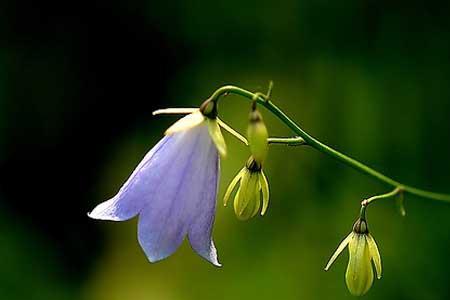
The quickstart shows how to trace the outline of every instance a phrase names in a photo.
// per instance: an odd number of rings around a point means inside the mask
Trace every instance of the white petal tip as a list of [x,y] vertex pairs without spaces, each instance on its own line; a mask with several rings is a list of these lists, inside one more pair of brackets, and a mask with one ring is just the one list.
[[109,201],[100,204],[96,207],[90,212],[87,213],[87,216],[92,219],[98,220],[113,221],[123,221],[123,220],[107,209]]
[[95,214],[95,209],[92,211],[87,213],[87,216],[92,219],[100,219],[101,221],[101,215],[97,214],[96,212]]
[[165,131],[165,135],[170,135],[179,132],[188,130],[201,124],[205,119],[205,117],[198,111],[197,111],[187,115],[180,119],[171,126]]
[[221,264],[217,261],[212,263],[215,267],[220,268],[222,267],[222,264]]
[[158,262],[162,260],[164,258],[149,257],[147,255],[147,258],[148,262],[153,264]]
[[198,110],[199,109],[193,108],[169,108],[165,109],[159,109],[152,112],[152,115],[167,114],[189,114],[194,112]]
[[219,268],[223,266],[222,265],[218,260],[217,254],[210,254],[212,255],[208,257],[201,255],[201,256],[214,266]]
[[96,213],[95,210],[87,214],[87,216],[92,219],[98,220],[109,221],[122,221],[120,218],[112,216],[113,215],[107,215],[99,213]]

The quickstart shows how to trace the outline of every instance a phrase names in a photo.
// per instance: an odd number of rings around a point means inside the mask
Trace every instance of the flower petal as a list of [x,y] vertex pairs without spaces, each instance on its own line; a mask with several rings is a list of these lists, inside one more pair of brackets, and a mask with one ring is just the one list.
[[254,201],[254,205],[251,217],[254,217],[258,212],[261,205],[261,191],[260,193],[261,188],[259,183],[258,181],[255,185],[255,188],[253,196],[254,197],[252,201]]
[[166,130],[165,135],[169,135],[173,134],[177,132],[185,131],[194,127],[201,124],[201,123],[205,121],[205,118],[199,110],[197,109],[192,113],[188,115],[187,115],[179,120]]
[[227,189],[223,200],[224,206],[226,206],[231,195],[236,186],[244,173],[246,168],[244,166],[244,168],[240,170],[238,174],[234,177]]
[[207,122],[209,131],[209,133],[218,151],[222,157],[226,157],[226,146],[225,141],[221,132],[220,128],[216,119],[211,119],[207,118]]
[[[239,220],[245,221],[249,219],[254,216],[257,212],[257,211],[259,208],[260,203],[257,202],[252,200],[253,201],[250,201],[240,214],[237,216]],[[255,211],[256,209],[256,212]]]
[[377,278],[380,279],[382,275],[382,270],[381,259],[379,251],[376,243],[373,237],[369,234],[367,234],[366,237],[367,242],[370,255],[374,263],[377,274]]
[[244,168],[244,172],[242,175],[239,188],[235,195],[234,200],[233,206],[236,216],[238,216],[239,217],[241,209],[242,209],[243,205],[242,206],[243,197],[245,197],[245,192],[247,188],[250,177],[250,173],[246,167]]
[[[197,219],[202,218],[211,227],[205,229],[210,249],[212,244],[210,232],[214,218],[215,200],[216,192],[206,194],[205,190],[212,191],[206,187],[213,182],[213,191],[217,190],[218,170],[218,154],[209,136],[206,126],[200,126],[187,131],[172,135],[178,140],[180,146],[176,148],[177,155],[172,162],[158,186],[157,185],[151,195],[151,199],[139,215],[138,234],[139,242],[151,262],[163,259],[172,254],[180,245]],[[209,251],[212,257],[215,253],[215,247]],[[194,248],[202,257],[206,254]],[[211,262],[218,264],[217,259]]]
[[337,249],[332,256],[328,262],[325,268],[325,271],[328,271],[331,266],[340,254],[345,248],[349,243],[353,236],[353,232],[351,232],[340,244]]
[[[199,177],[203,177],[202,189],[198,195],[192,192],[191,217],[191,225],[188,231],[188,238],[192,248],[201,256],[216,266],[221,266],[218,260],[217,253],[212,237],[212,229],[214,221],[216,205],[216,199],[218,188],[220,163],[217,150],[212,143],[209,148],[209,152],[206,157],[198,176]],[[201,173],[205,174],[202,176]]]
[[[243,193],[242,196],[239,209],[239,214],[243,214],[242,213],[250,203],[251,204],[253,208],[253,204],[252,202],[256,201],[255,199],[256,195],[255,191],[259,183],[258,180],[258,174],[256,173],[250,173],[250,177],[246,187],[245,189],[241,188],[241,193]],[[251,208],[250,213],[254,212]],[[259,192],[258,195],[259,197]]]
[[161,179],[161,170],[164,170],[175,157],[178,153],[167,151],[172,148],[176,149],[176,140],[171,137],[165,137],[148,152],[129,178],[124,184],[116,195],[111,199],[96,206],[92,212],[88,213],[88,216],[94,219],[117,221],[124,221],[136,216],[143,207],[151,194],[153,186]]
[[261,187],[263,199],[263,203],[261,211],[261,212],[262,217],[265,213],[268,207],[269,201],[269,187],[267,179],[263,171],[261,169],[261,173],[259,175],[259,180]]
[[373,272],[371,264],[370,256],[368,248],[364,234],[354,234],[352,239],[349,243],[349,261],[346,272],[346,283],[350,293],[356,296],[361,296],[365,294],[370,288],[373,282]]

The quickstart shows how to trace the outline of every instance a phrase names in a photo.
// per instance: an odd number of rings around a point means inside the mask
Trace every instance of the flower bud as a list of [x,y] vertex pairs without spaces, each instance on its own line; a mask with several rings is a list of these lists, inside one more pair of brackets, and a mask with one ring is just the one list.
[[243,220],[247,220],[257,214],[262,204],[261,215],[264,215],[267,209],[269,201],[269,189],[267,180],[262,170],[261,164],[259,163],[251,157],[250,157],[246,165],[237,175],[232,181],[227,190],[224,197],[224,205],[226,206],[231,195],[237,186],[238,187],[234,197],[234,210],[238,219]]
[[350,241],[348,246],[349,250],[349,260],[347,268],[345,277],[347,286],[351,294],[358,296],[364,295],[369,289],[372,285],[373,281],[373,272],[371,264],[371,259],[366,239],[364,234],[359,234],[355,233]]
[[255,161],[261,164],[266,159],[268,151],[268,132],[263,120],[262,116],[256,108],[256,102],[253,102],[252,110],[249,115],[249,122],[247,130],[247,136],[250,150]]
[[330,259],[325,269],[327,271],[342,251],[348,246],[349,252],[349,260],[345,276],[346,284],[351,294],[358,296],[362,296],[369,290],[372,285],[374,277],[374,272],[372,268],[372,260],[374,264],[378,279],[381,279],[381,258],[375,241],[369,232],[366,219],[359,218],[354,224],[352,232],[344,239]]

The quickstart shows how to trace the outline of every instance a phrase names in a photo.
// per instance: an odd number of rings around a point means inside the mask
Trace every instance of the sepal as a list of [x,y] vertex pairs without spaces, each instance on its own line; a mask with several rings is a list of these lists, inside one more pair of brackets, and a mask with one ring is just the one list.
[[377,279],[381,279],[382,274],[382,270],[381,257],[376,243],[373,237],[369,234],[367,234],[366,237],[367,242],[371,258],[373,261],[377,275]]
[[331,266],[337,258],[347,246],[352,238],[354,234],[352,231],[339,245],[338,247],[328,262],[325,268],[325,271],[328,271]]
[[209,133],[219,153],[222,157],[226,157],[226,144],[223,136],[220,129],[217,119],[212,119],[206,118]]

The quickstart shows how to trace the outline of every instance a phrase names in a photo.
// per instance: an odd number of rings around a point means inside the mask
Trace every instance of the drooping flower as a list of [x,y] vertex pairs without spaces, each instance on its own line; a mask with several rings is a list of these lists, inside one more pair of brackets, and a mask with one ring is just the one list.
[[268,207],[269,199],[269,188],[267,179],[262,169],[262,165],[267,156],[268,150],[268,132],[261,115],[256,108],[256,101],[254,101],[249,116],[249,122],[247,130],[248,144],[252,155],[248,160],[245,167],[236,175],[230,184],[224,196],[224,206],[226,206],[233,191],[238,187],[234,197],[234,211],[239,220],[247,220],[255,216],[258,212],[262,204],[261,215],[264,215]]
[[359,218],[355,223],[352,231],[341,243],[330,259],[325,269],[327,271],[339,255],[345,248],[348,244],[349,252],[349,262],[347,268],[345,277],[347,286],[351,294],[358,296],[362,296],[369,290],[372,285],[374,277],[372,265],[372,260],[379,280],[382,272],[381,259],[377,245],[375,241],[369,232],[366,220],[361,218]]
[[234,211],[239,220],[247,220],[257,214],[261,206],[262,201],[261,215],[264,215],[267,209],[269,201],[269,188],[267,179],[260,165],[251,157],[250,157],[245,167],[237,174],[228,187],[224,197],[224,206],[226,206],[232,193],[239,183],[239,187],[238,187],[234,197]]
[[189,114],[178,121],[167,130],[163,139],[149,151],[116,195],[111,199],[98,205],[88,216],[94,219],[117,221],[124,221],[139,215],[138,240],[150,262],[155,262],[163,259],[173,254],[187,236],[192,247],[198,254],[216,266],[220,266],[217,256],[217,252],[211,236],[215,213],[215,209],[219,175],[219,153],[224,156],[226,152],[225,143],[218,123],[216,103],[208,100],[198,109],[167,109],[157,111],[153,114]]

